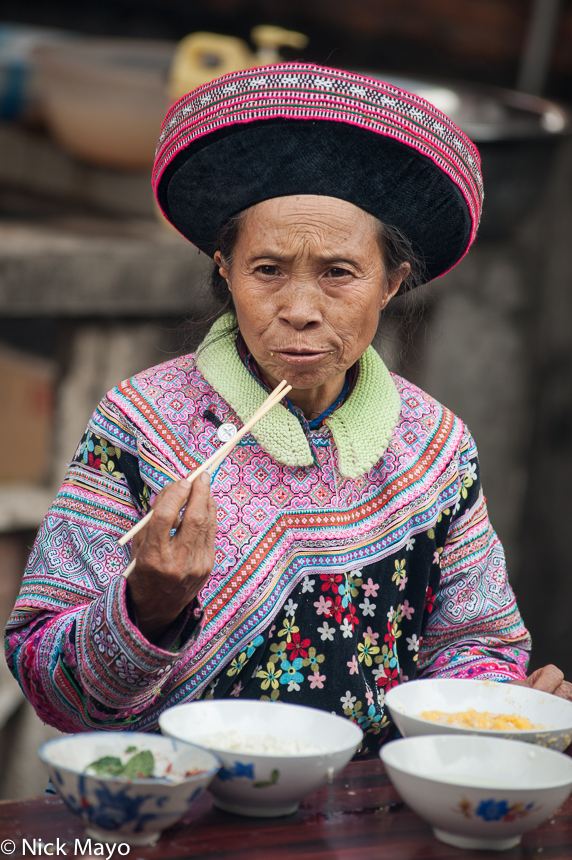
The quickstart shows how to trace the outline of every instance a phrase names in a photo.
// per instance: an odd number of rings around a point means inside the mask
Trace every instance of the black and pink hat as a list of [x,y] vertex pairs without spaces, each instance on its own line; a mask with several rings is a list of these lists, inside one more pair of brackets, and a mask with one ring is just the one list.
[[197,88],[173,105],[164,122],[152,174],[157,201],[168,220],[199,249],[213,256],[221,228],[235,214],[266,199],[299,194],[325,195],[347,200],[401,231],[409,240],[425,266],[428,280],[444,274],[464,256],[476,235],[482,207],[483,193],[479,154],[470,140],[449,118],[424,99],[364,75],[296,62],[235,72]]

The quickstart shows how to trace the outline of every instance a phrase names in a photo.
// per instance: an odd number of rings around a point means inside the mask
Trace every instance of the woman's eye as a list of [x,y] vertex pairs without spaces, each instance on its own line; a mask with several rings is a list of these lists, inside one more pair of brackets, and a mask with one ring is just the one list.
[[264,276],[275,276],[279,273],[275,266],[267,265],[262,265],[257,268],[257,271]]
[[327,276],[334,278],[340,278],[352,275],[349,270],[339,267],[333,267],[328,271]]

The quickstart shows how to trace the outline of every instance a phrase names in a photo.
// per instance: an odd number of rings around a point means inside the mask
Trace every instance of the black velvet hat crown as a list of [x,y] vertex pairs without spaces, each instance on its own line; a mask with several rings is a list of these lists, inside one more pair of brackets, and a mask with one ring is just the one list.
[[211,257],[217,249],[217,236],[230,217],[255,204],[274,197],[307,194],[337,197],[357,205],[385,223],[397,228],[408,238],[431,279],[447,272],[466,252],[476,234],[483,198],[478,154],[470,141],[447,117],[423,99],[367,77],[337,70],[297,64],[273,66],[233,73],[193,91],[174,106],[165,120],[155,162],[154,185],[158,202],[168,220],[194,244]]

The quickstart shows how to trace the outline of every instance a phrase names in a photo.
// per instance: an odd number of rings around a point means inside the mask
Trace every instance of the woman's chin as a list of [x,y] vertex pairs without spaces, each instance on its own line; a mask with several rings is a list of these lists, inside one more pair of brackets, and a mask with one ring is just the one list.
[[293,393],[297,390],[305,390],[318,389],[325,385],[338,375],[339,371],[334,371],[330,373],[320,371],[316,368],[309,368],[291,367],[285,366],[282,375],[278,374],[277,378],[286,379],[293,389]]
[[275,355],[269,359],[267,367],[262,369],[266,374],[279,381],[285,379],[295,389],[306,389],[318,388],[334,379],[345,371],[334,364],[331,355],[323,354],[314,360],[289,360]]

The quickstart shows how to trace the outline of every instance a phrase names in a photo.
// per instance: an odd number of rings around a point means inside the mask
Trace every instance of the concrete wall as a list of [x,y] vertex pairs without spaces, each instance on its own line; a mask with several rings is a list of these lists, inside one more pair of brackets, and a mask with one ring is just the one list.
[[572,547],[570,539],[572,468],[572,140],[565,143],[555,159],[545,197],[536,211],[525,218],[513,236],[500,242],[479,240],[468,255],[455,269],[426,290],[427,312],[413,352],[402,372],[462,417],[472,432],[479,448],[483,483],[493,524],[505,545],[510,576],[525,619],[533,634],[533,668],[553,661],[572,678]]

